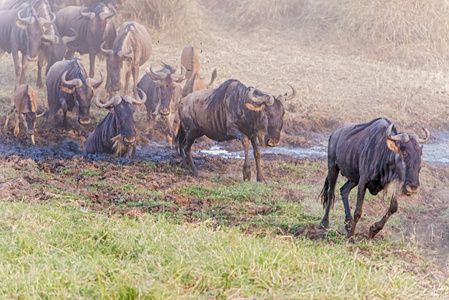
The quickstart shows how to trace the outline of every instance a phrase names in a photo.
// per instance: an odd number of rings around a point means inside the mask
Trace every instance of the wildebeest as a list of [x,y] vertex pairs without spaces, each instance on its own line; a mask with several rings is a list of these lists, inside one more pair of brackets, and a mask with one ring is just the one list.
[[8,113],[4,127],[5,132],[6,131],[9,120],[15,111],[15,125],[14,134],[16,137],[19,133],[20,116],[23,115],[27,129],[27,134],[30,135],[32,143],[35,144],[34,132],[35,130],[36,118],[40,116],[36,114],[37,105],[36,102],[37,98],[35,92],[32,87],[26,84],[24,84],[17,87],[11,99],[11,108],[9,113]]
[[110,19],[116,14],[114,7],[109,7],[102,3],[100,3],[89,7],[69,6],[64,8],[57,12],[55,24],[61,36],[73,36],[73,31],[77,32],[77,38],[67,44],[68,49],[65,58],[72,59],[75,52],[82,54],[89,53],[89,61],[90,67],[88,76],[93,77],[95,73],[95,60],[96,54],[100,53],[100,46],[104,40],[107,45],[111,44],[116,35],[115,27]]
[[183,50],[181,58],[181,64],[185,66],[187,70],[186,76],[187,80],[182,90],[182,98],[193,92],[201,90],[210,88],[215,80],[217,76],[216,68],[213,70],[210,83],[206,84],[199,75],[200,67],[198,55],[198,52],[195,47],[191,46],[186,46]]
[[85,145],[87,153],[113,153],[117,156],[120,156],[128,158],[134,156],[136,149],[136,136],[135,125],[133,117],[134,108],[134,104],[139,105],[143,104],[147,98],[145,94],[142,90],[138,89],[143,97],[135,99],[127,95],[123,97],[117,96],[112,97],[106,103],[102,103],[99,99],[100,92],[95,98],[95,103],[98,107],[107,109],[110,111],[102,121],[97,126],[87,139]]
[[257,176],[257,181],[263,181],[263,177],[260,162],[260,151],[257,144],[256,137],[261,144],[272,147],[277,146],[280,141],[280,134],[283,124],[283,117],[285,112],[283,102],[296,96],[296,90],[290,86],[294,92],[290,95],[284,94],[275,98],[251,87],[249,88],[237,80],[230,79],[216,89],[211,89],[194,92],[182,99],[179,108],[180,127],[176,138],[185,167],[185,161],[186,155],[194,175],[199,176],[191,156],[191,147],[195,139],[204,135],[211,139],[218,141],[224,141],[238,139],[242,142],[245,152],[245,160],[243,170],[243,180],[250,180],[251,176],[250,166],[248,162],[248,153],[249,141],[251,141],[256,162]]
[[[30,3],[24,3],[17,8],[9,10],[4,10],[0,11],[0,49],[12,54],[15,70],[16,79],[15,84],[15,88],[25,81],[25,76],[28,61],[33,61],[37,60],[42,37],[51,41],[54,37],[45,35],[45,28],[54,23],[55,19],[55,15],[51,14],[52,19],[45,19],[38,16]],[[20,68],[18,54],[19,50],[22,54],[22,65]]]
[[152,66],[150,66],[150,71],[145,74],[137,85],[146,94],[148,99],[145,103],[148,121],[154,117],[161,116],[167,119],[168,123],[168,131],[167,139],[171,148],[173,138],[176,133],[175,126],[177,130],[178,125],[174,123],[178,120],[177,115],[178,113],[176,104],[181,100],[181,88],[179,84],[185,79],[186,70],[181,64],[182,74],[175,74],[176,70],[175,68],[167,64],[163,63],[163,68],[157,72],[153,71]]
[[121,4],[126,0],[48,0],[49,4],[52,9],[52,11],[57,11],[65,7],[70,6],[80,6],[84,5],[89,7],[100,3],[103,3],[107,5],[111,4],[112,5],[116,7],[117,5]]
[[[43,86],[41,74],[41,69],[44,61],[48,61],[47,67],[47,71],[52,64],[57,61],[62,60],[66,48],[63,41],[67,41],[67,38],[62,40],[57,32],[55,24],[53,23],[45,27],[44,35],[43,33],[38,58],[37,87],[42,88]],[[27,2],[31,4],[36,13],[37,16],[45,20],[50,20],[55,18],[55,16],[52,12],[47,0],[10,0],[0,4],[0,9],[15,9]]]
[[[429,139],[430,134],[428,130],[424,128],[426,136],[423,140],[416,135],[409,136],[406,132],[398,134],[396,129],[388,119],[379,118],[367,123],[345,126],[333,132],[329,139],[328,152],[328,173],[321,194],[321,199],[325,210],[325,214],[321,223],[324,228],[329,228],[329,212],[335,200],[334,190],[339,172],[347,178],[347,182],[340,188],[345,211],[345,227],[350,239],[354,234],[356,225],[362,214],[362,209],[366,188],[374,195],[386,188],[388,197],[391,198],[390,207],[385,215],[381,220],[370,227],[369,238],[373,238],[384,226],[390,216],[396,212],[398,207],[397,200],[398,195],[404,194],[409,196],[417,193],[419,186],[419,174],[421,167],[422,146],[418,145],[424,143]],[[349,207],[348,196],[351,190],[358,185],[357,202],[353,218]]]
[[144,26],[136,22],[126,22],[122,24],[112,45],[112,49],[104,49],[105,43],[102,44],[100,48],[103,53],[107,58],[107,68],[109,76],[106,85],[107,91],[110,93],[121,90],[121,76],[124,76],[125,80],[124,93],[127,95],[129,80],[132,73],[134,83],[133,86],[133,91],[136,98],[137,96],[137,83],[139,76],[139,67],[147,62],[151,54],[152,48],[152,41],[150,35]]
[[54,120],[57,112],[62,108],[64,115],[63,125],[67,125],[67,110],[72,111],[76,106],[78,109],[78,122],[83,125],[89,124],[91,120],[90,115],[90,103],[96,89],[100,86],[103,81],[103,77],[100,71],[101,78],[98,81],[88,77],[85,69],[83,65],[78,59],[74,59],[57,62],[51,67],[47,75],[46,84],[47,88],[48,104],[50,112],[50,119]]

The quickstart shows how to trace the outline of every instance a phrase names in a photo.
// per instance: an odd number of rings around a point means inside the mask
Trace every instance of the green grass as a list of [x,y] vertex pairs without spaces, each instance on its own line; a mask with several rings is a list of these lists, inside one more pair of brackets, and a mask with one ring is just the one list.
[[[70,205],[53,202],[43,205],[0,202],[0,295],[5,298],[36,298],[59,299],[74,298],[137,299],[224,298],[353,299],[372,298],[425,299],[449,297],[448,287],[415,275],[393,254],[389,252],[392,242],[362,243],[356,246],[342,242],[331,245],[327,242],[315,242],[304,239],[248,236],[233,228],[211,228],[208,222],[178,225],[168,222],[165,218],[148,215],[135,219],[113,215],[109,217]],[[360,253],[368,249],[371,255],[365,256]]]

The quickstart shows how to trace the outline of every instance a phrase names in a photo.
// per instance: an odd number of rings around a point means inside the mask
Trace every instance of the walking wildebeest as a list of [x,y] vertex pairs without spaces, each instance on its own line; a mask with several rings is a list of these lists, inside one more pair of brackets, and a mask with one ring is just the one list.
[[110,94],[121,89],[121,75],[124,74],[125,81],[124,94],[128,94],[128,87],[131,73],[133,77],[133,92],[136,98],[137,96],[137,83],[139,75],[139,67],[147,62],[151,54],[152,48],[152,41],[150,35],[144,26],[136,22],[124,22],[121,26],[114,41],[111,49],[104,49],[105,43],[102,44],[100,48],[103,53],[107,58],[107,68],[110,78],[108,77],[106,85],[107,90]]
[[[25,77],[28,61],[33,61],[37,60],[42,37],[51,41],[55,36],[45,36],[45,29],[55,22],[55,15],[51,13],[52,19],[49,20],[39,17],[30,3],[24,3],[17,8],[9,10],[4,10],[0,11],[0,50],[12,53],[14,64],[16,78],[15,83],[15,89],[20,84],[25,83]],[[20,66],[18,54],[19,50],[22,54],[22,66]]]
[[283,117],[285,112],[283,102],[296,96],[296,90],[291,86],[293,93],[289,95],[285,94],[275,98],[251,87],[249,88],[237,80],[230,79],[216,89],[211,89],[194,92],[182,99],[179,108],[180,127],[176,138],[185,167],[185,161],[186,155],[194,175],[198,177],[197,171],[191,156],[191,146],[196,139],[204,135],[211,139],[218,141],[224,141],[238,139],[242,142],[245,152],[245,160],[243,170],[243,180],[250,180],[251,176],[250,166],[248,162],[248,154],[249,140],[252,144],[256,163],[258,181],[263,181],[263,177],[260,162],[260,151],[257,144],[256,137],[261,144],[272,147],[277,146],[280,140],[280,134],[283,124]]
[[37,115],[36,112],[37,107],[36,100],[37,100],[35,92],[32,87],[26,84],[24,84],[17,87],[11,99],[11,108],[9,113],[8,113],[4,127],[5,132],[6,131],[9,120],[14,112],[15,110],[15,124],[14,135],[18,136],[19,132],[20,116],[23,115],[27,129],[27,134],[30,135],[32,143],[35,144],[34,132],[35,130],[36,118],[42,115]]
[[117,96],[112,97],[106,103],[102,103],[99,99],[100,92],[95,98],[95,103],[98,107],[107,109],[110,111],[89,136],[86,141],[85,145],[87,153],[113,153],[117,156],[120,156],[128,158],[134,156],[136,149],[136,138],[135,123],[133,118],[134,104],[139,105],[143,104],[147,98],[145,94],[142,90],[138,89],[142,95],[142,98],[135,99],[127,95],[123,97]]
[[186,46],[183,50],[181,58],[181,63],[187,70],[186,76],[187,80],[182,90],[182,98],[193,92],[205,89],[209,89],[211,87],[217,76],[216,68],[213,70],[210,83],[206,85],[199,74],[200,68],[198,56],[198,52],[195,47],[191,46]]
[[[424,143],[429,139],[430,134],[428,130],[424,128],[426,136],[423,140],[416,135],[410,136],[404,133],[398,134],[396,129],[388,119],[379,118],[367,123],[345,126],[333,132],[329,139],[328,152],[328,173],[321,194],[323,206],[326,210],[321,224],[325,228],[329,228],[329,212],[335,200],[334,190],[339,172],[349,180],[340,188],[345,211],[345,226],[349,238],[353,237],[356,225],[361,216],[366,188],[374,195],[386,188],[388,196],[391,200],[390,207],[385,215],[381,220],[370,227],[369,238],[373,238],[384,226],[391,215],[396,212],[398,207],[397,200],[398,195],[404,194],[409,196],[417,193],[419,186],[419,174],[421,167],[422,146],[418,145]],[[358,185],[357,204],[352,218],[348,200],[349,192]]]
[[177,118],[177,105],[181,98],[181,88],[179,84],[185,79],[186,69],[181,64],[182,74],[175,74],[176,69],[167,64],[163,63],[163,68],[155,73],[153,70],[151,65],[150,67],[150,71],[145,74],[137,85],[138,88],[142,89],[147,96],[147,100],[145,104],[147,112],[147,116],[148,120],[161,116],[167,119],[168,125],[167,124],[168,132],[167,137],[170,147],[173,147],[172,142],[173,138],[177,131],[178,124],[174,124],[180,118]]
[[67,126],[67,110],[72,111],[73,107],[78,107],[78,122],[83,125],[89,124],[91,120],[89,111],[92,98],[96,89],[100,86],[103,81],[103,76],[100,70],[101,77],[98,81],[88,77],[85,69],[83,65],[78,59],[74,59],[57,62],[51,67],[47,75],[46,85],[47,87],[48,105],[50,110],[50,119],[54,120],[57,112],[62,108],[64,115],[63,125]]
[[72,59],[75,52],[82,54],[89,53],[89,61],[90,67],[88,76],[93,77],[95,73],[95,60],[96,54],[100,53],[100,46],[104,41],[107,45],[111,45],[116,35],[115,28],[111,19],[116,13],[114,7],[108,8],[103,2],[89,7],[71,6],[66,7],[58,11],[56,15],[56,20],[55,24],[61,36],[73,36],[73,31],[77,32],[77,38],[67,44],[68,49],[65,58]]

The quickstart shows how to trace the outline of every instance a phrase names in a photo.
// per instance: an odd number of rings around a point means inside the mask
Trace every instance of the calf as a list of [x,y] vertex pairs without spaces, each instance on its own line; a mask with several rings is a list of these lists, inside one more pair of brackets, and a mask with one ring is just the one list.
[[32,143],[35,144],[35,139],[34,134],[35,130],[36,118],[41,116],[43,113],[39,115],[36,114],[36,110],[37,106],[36,101],[36,96],[35,92],[32,87],[26,84],[24,84],[17,87],[11,99],[11,107],[10,111],[7,116],[4,128],[5,132],[6,131],[9,120],[15,110],[15,124],[14,135],[18,137],[19,131],[20,115],[24,116],[25,123],[27,128],[27,134],[30,135]]

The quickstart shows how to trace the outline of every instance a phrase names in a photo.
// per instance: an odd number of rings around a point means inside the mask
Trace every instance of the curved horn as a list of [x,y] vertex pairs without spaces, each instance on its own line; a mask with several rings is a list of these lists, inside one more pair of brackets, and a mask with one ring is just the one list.
[[21,22],[29,24],[33,24],[35,22],[35,18],[33,17],[28,17],[24,18],[20,17],[21,13],[25,10],[25,8],[23,9],[19,11],[18,10],[17,17]]
[[[138,90],[136,97],[137,95],[137,99],[132,98],[132,103],[137,104],[135,105],[140,105],[146,102],[147,98],[147,95],[139,88],[137,88],[137,92]],[[140,98],[139,94],[139,90],[140,92],[143,96],[144,97]],[[124,97],[128,97],[130,96],[126,96]]]
[[114,51],[111,49],[104,49],[104,47],[105,41],[100,45],[100,49],[103,54],[107,56],[109,56],[113,55]]
[[292,94],[290,95],[288,95],[284,97],[284,101],[292,100],[296,95],[297,93],[295,89],[292,85],[288,84],[287,84],[292,90]]
[[112,11],[106,12],[101,12],[99,15],[100,18],[104,21],[109,18],[110,18],[116,14],[116,12],[115,8],[112,7],[114,6],[108,6],[108,8],[112,9]]
[[157,72],[157,73],[153,71],[152,66],[154,65],[150,65],[150,73],[146,72],[149,77],[152,78],[156,78],[156,80],[164,80],[162,79],[166,78],[167,74],[162,72]]
[[81,87],[83,84],[84,83],[80,80],[82,79],[76,78],[68,81],[67,82],[66,77],[68,71],[65,71],[61,78],[62,78],[62,82],[67,85],[72,85],[76,87],[77,88]]
[[85,9],[83,5],[80,10],[80,14],[83,16],[88,17],[90,20],[94,18],[95,17],[95,13],[93,12],[84,12],[84,8]]
[[128,56],[128,55],[132,53],[132,50],[130,50],[126,52],[123,51],[123,50],[119,50],[121,51],[118,51],[117,55],[120,57]]
[[76,40],[78,36],[78,34],[72,27],[71,30],[74,34],[74,36],[70,37],[66,36],[62,37],[62,43],[65,45],[69,44],[68,43]]
[[425,133],[426,135],[424,139],[418,138],[420,137],[416,134],[415,134],[411,137],[414,138],[418,143],[422,144],[428,141],[430,137],[430,133],[428,129],[424,127],[421,128],[425,131]]
[[[256,89],[254,88],[250,88],[250,91],[248,95],[248,99],[256,103],[263,103],[269,106],[274,104],[274,97],[270,95],[271,96],[260,97],[262,98],[260,99],[255,98],[254,99],[253,94]],[[268,97],[268,101],[266,98]]]
[[391,132],[394,125],[395,124],[391,124],[388,128],[386,133],[387,135],[387,139],[394,141],[408,142],[410,138],[408,135],[409,134],[403,133],[391,136]]
[[100,92],[99,91],[95,97],[95,104],[100,108],[106,108],[112,105],[115,105],[113,106],[120,104],[121,100],[122,100],[121,97],[117,96],[115,96],[111,98],[105,103],[101,103],[99,97],[103,89]]
[[171,74],[170,77],[173,80],[179,83],[183,81],[184,79],[185,81],[185,76],[187,71],[185,67],[181,64],[181,68],[182,72],[180,75],[175,74]]
[[96,80],[92,78],[87,78],[86,81],[86,85],[93,88],[95,87],[93,86],[103,82],[103,76],[101,70],[99,71],[100,73],[100,79]]
[[52,12],[50,12],[50,14],[51,18],[48,20],[44,18],[39,17],[38,20],[40,25],[43,26],[48,26],[52,24],[56,21],[56,15]]
[[53,34],[47,35],[43,34],[42,36],[42,40],[43,39],[50,42],[54,45],[59,43],[59,38],[58,36]]

